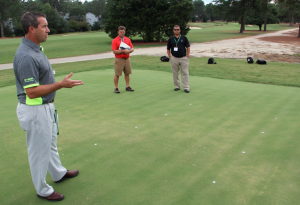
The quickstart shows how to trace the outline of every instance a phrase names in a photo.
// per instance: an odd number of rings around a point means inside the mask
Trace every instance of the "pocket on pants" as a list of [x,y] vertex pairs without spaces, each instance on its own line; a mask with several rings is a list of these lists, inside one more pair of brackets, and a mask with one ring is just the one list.
[[28,126],[26,125],[29,123],[28,120],[29,119],[28,115],[25,111],[23,106],[20,103],[17,108],[17,115],[19,122],[19,123],[21,127],[24,131],[27,131]]

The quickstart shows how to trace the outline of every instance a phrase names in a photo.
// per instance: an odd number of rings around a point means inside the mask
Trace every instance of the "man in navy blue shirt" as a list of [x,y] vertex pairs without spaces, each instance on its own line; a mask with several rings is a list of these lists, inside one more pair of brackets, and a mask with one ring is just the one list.
[[173,29],[174,35],[175,36],[170,37],[167,44],[167,52],[168,56],[170,59],[173,75],[173,79],[175,88],[174,90],[176,91],[180,90],[179,68],[180,66],[181,68],[181,73],[182,85],[186,93],[190,93],[189,80],[189,73],[188,69],[189,63],[190,45],[188,40],[186,36],[180,34],[181,30],[179,25],[175,25]]

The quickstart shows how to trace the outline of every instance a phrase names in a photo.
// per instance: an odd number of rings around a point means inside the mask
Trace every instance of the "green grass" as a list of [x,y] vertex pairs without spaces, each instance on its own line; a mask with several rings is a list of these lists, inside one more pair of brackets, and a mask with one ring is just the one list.
[[[217,64],[209,65],[207,63],[208,58],[190,58],[190,62],[189,71],[191,76],[197,76],[231,80],[259,83],[278,85],[291,86],[300,87],[300,74],[299,65],[295,64],[272,62],[268,62],[267,65],[248,64],[246,60],[216,59]],[[113,59],[102,59],[104,60],[99,60],[79,62],[51,65],[56,72],[56,76],[66,75],[71,72],[75,73],[94,70],[98,70],[113,69]],[[151,70],[171,72],[170,63],[164,63],[159,60],[159,57],[149,56],[131,56],[133,70],[139,69],[144,70]],[[15,85],[15,79],[13,69],[7,70],[0,70],[0,87]]]
[[188,25],[191,27],[197,27],[206,28],[218,26],[224,26],[228,24],[225,22],[212,22],[204,23],[200,23],[196,22],[198,23],[189,22]]
[[[134,70],[131,79],[131,86],[136,90],[131,93],[125,91],[124,78],[120,79],[119,87],[122,94],[113,94],[113,69],[97,70],[75,73],[73,78],[83,80],[84,85],[70,89],[60,89],[54,102],[60,117],[60,134],[58,138],[58,147],[63,165],[70,169],[80,169],[79,176],[59,184],[53,183],[49,174],[46,180],[55,190],[64,194],[66,198],[59,204],[156,205],[200,205],[247,205],[298,204],[300,197],[298,193],[300,184],[299,171],[300,167],[299,158],[300,151],[299,102],[300,104],[299,88],[259,84],[194,76],[190,76],[191,93],[187,94],[182,90],[174,92],[171,72],[136,70],[133,57]],[[17,98],[15,86],[0,87],[1,108],[0,133],[0,167],[1,177],[0,192],[1,204],[53,204],[37,198],[31,179],[27,157],[25,132],[20,128],[16,115]],[[169,63],[160,63],[161,68]],[[222,63],[220,58],[216,66]],[[63,75],[55,79],[61,80]]]
[[[243,34],[239,34],[240,26],[238,23],[234,23],[222,24],[223,23],[219,22],[219,26],[217,22],[216,22],[214,23],[206,23],[209,24],[203,23],[189,23],[190,26],[202,27],[205,29],[191,29],[187,36],[190,42],[195,43],[200,43],[219,40],[235,38],[239,38],[262,34],[267,33],[259,30],[258,26],[248,27],[246,25],[246,32],[245,30]],[[274,32],[280,30],[296,28],[294,27],[289,27],[285,24],[271,24],[267,25],[267,32]]]
[[[85,55],[106,52],[111,50],[111,43],[112,39],[104,32],[86,32],[84,33],[69,33],[65,35],[50,35],[47,40],[43,45],[46,54],[49,59],[73,56]],[[260,34],[262,33],[260,31],[241,34],[239,34],[239,24],[235,23],[224,24],[223,26],[214,26],[218,23],[208,23],[209,27],[208,25],[205,29],[194,29],[189,32],[187,36],[191,43],[199,43],[203,42],[219,40],[231,38],[238,38]],[[0,39],[0,64],[12,63],[14,58],[15,53],[21,41],[21,38],[14,38],[10,39]],[[268,25],[268,31],[274,31],[282,29],[290,29],[285,25]],[[147,47],[152,46],[161,46],[161,43],[156,45],[139,45],[141,46],[134,45],[135,48]],[[259,30],[255,28],[246,28],[246,30]],[[141,39],[139,36],[133,39]]]

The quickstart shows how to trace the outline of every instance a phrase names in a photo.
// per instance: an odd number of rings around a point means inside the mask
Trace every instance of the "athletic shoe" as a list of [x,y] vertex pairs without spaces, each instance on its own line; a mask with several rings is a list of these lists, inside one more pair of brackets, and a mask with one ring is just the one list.
[[180,90],[180,88],[175,88],[174,91],[176,91]]
[[119,88],[115,88],[114,92],[116,93],[120,93],[121,92],[117,89]]
[[190,92],[189,89],[184,89],[185,92],[188,93]]
[[126,86],[126,91],[130,91],[133,92],[134,91],[129,85],[127,88]]

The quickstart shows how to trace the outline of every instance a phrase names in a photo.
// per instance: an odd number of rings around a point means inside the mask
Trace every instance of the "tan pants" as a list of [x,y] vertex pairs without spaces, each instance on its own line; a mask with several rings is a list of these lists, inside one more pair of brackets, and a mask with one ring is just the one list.
[[179,58],[172,56],[170,60],[172,69],[173,75],[174,86],[177,88],[180,88],[179,70],[179,65],[181,68],[181,75],[182,85],[184,89],[189,89],[189,73],[188,69],[189,63],[189,58],[187,56]]

